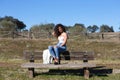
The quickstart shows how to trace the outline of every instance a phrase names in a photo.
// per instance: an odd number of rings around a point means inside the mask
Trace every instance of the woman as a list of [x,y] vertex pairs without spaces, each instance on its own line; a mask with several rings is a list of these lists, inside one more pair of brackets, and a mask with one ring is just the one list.
[[59,57],[60,53],[66,51],[67,48],[66,45],[68,37],[67,33],[66,32],[65,27],[61,24],[57,24],[54,29],[54,32],[51,34],[53,35],[58,39],[58,43],[57,44],[53,46],[49,46],[48,48],[50,52],[51,56],[52,55],[54,59],[54,64],[60,64],[59,61]]

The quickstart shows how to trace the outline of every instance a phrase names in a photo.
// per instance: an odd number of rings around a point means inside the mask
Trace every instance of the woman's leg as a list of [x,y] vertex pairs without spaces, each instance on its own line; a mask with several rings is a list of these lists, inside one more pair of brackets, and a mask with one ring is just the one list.
[[54,59],[56,55],[55,56],[54,47],[52,46],[48,46],[48,48],[50,52],[50,53],[53,57]]
[[59,58],[59,48],[58,47],[54,47],[55,54],[57,59]]
[[65,51],[66,50],[66,46],[61,46],[63,47],[55,47],[54,49],[56,56],[54,65],[55,64],[60,64],[60,53]]
[[55,47],[54,49],[56,57],[57,58],[59,58],[61,52],[67,51],[66,50],[66,46],[61,46],[63,47]]

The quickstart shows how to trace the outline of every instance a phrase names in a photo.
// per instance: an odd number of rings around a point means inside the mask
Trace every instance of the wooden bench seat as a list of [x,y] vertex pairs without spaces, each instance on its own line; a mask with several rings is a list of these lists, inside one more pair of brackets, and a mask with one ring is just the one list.
[[29,77],[34,77],[35,75],[34,69],[37,68],[41,68],[45,69],[43,68],[52,69],[62,69],[66,68],[64,69],[72,68],[70,69],[75,68],[73,69],[79,68],[83,68],[84,70],[84,75],[85,79],[88,79],[90,74],[89,69],[89,68],[96,67],[96,65],[88,62],[88,60],[94,60],[94,52],[85,52],[87,51],[83,52],[72,52],[66,51],[62,53],[61,53],[60,57],[60,61],[67,60],[72,60],[70,61],[77,60],[81,60],[84,62],[82,63],[76,63],[78,64],[74,63],[65,63],[67,64],[63,63],[59,64],[60,65],[48,64],[36,63],[33,61],[38,60],[42,60],[42,56],[43,52],[41,51],[33,51],[35,52],[31,51],[33,52],[29,51],[24,51],[24,59],[29,60],[29,61],[28,63],[24,63],[20,66],[23,68],[28,68],[29,73]]
[[73,63],[68,64],[70,63],[66,64],[68,63],[64,64],[56,65],[52,64],[48,64],[36,63],[25,63],[21,65],[21,67],[28,68],[39,68],[46,69],[44,68],[51,69],[60,69],[60,68],[64,69],[65,67],[65,69],[72,68],[70,69],[74,68],[78,68],[91,67],[95,67],[96,65],[95,64],[87,63],[83,63],[79,64],[81,63],[77,64]]

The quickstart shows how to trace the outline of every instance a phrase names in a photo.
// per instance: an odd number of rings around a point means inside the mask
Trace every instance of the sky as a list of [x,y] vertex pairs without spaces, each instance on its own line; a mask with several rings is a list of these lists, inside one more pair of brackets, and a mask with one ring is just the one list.
[[9,16],[11,16],[18,19],[26,24],[26,29],[29,29],[34,25],[44,24],[51,23],[57,24],[60,23],[67,26],[72,26],[76,23],[80,23],[85,25],[86,27],[90,25],[96,25],[99,27],[104,24],[106,25],[113,26],[113,28],[115,31],[116,32],[120,31],[119,26],[120,28],[120,0],[0,0],[0,17]]

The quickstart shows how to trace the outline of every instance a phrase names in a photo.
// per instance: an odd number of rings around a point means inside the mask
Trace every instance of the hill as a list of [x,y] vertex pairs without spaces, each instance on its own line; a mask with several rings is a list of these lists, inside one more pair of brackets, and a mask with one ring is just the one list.
[[[96,59],[111,60],[119,60],[120,58],[120,53],[119,55],[120,49],[120,42],[118,41],[110,41],[106,40],[108,41],[103,40],[99,41],[101,40],[82,40],[78,38],[73,39],[69,39],[67,45],[67,49],[70,51],[94,51],[95,53]],[[0,39],[0,55],[1,59],[6,59],[17,58],[21,59],[23,56],[23,51],[26,50],[37,50],[44,51],[42,50],[47,49],[49,45],[53,45],[54,44],[57,42],[55,39],[39,39],[35,40],[31,39]]]

